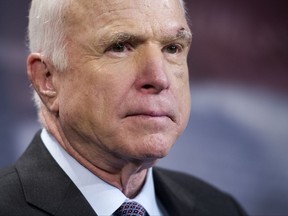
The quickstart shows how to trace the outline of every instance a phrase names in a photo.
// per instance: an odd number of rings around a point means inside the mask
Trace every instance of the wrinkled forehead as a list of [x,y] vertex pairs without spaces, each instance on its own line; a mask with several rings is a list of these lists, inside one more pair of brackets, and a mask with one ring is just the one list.
[[123,10],[127,10],[127,13],[132,13],[135,8],[134,12],[139,12],[147,15],[147,17],[156,16],[164,11],[173,14],[177,13],[185,19],[185,11],[183,5],[181,4],[181,0],[70,0],[70,4],[68,6],[65,11],[65,20],[67,25],[74,26],[80,24],[86,21],[90,21],[91,19],[95,18],[100,15]]
[[[79,8],[80,6],[83,10],[84,8],[87,10],[95,8],[99,9],[99,11],[103,10],[107,10],[111,9],[111,10],[129,6],[131,7],[135,6],[136,7],[140,5],[142,7],[150,8],[151,10],[155,9],[158,10],[165,9],[169,8],[173,9],[180,8],[184,10],[182,2],[184,1],[178,0],[67,0],[69,1],[70,9],[74,9],[77,10],[81,8]],[[156,8],[154,7],[157,6]]]

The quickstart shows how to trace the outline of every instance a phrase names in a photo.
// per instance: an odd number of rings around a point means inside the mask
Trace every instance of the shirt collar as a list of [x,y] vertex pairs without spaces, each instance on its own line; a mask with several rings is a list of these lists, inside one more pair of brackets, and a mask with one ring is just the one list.
[[[107,183],[93,174],[65,151],[52,135],[45,129],[43,129],[41,134],[41,138],[44,144],[52,156],[81,192],[86,199],[94,210],[98,215],[111,215],[120,207],[123,202],[130,200],[117,188]],[[156,200],[153,177],[151,167],[147,173],[146,181],[140,193],[132,200],[137,202],[143,206],[150,215],[161,215],[161,212]]]

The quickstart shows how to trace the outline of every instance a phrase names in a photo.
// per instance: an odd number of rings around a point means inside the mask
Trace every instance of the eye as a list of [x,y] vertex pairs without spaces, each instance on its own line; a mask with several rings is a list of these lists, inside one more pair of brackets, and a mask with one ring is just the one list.
[[116,58],[120,58],[127,57],[133,50],[133,48],[131,44],[127,42],[118,42],[114,43],[105,50],[105,52],[109,57]]
[[118,53],[129,51],[131,51],[132,47],[127,43],[122,42],[118,42],[109,47],[106,51],[108,51]]
[[182,46],[178,44],[171,44],[169,45],[164,47],[163,50],[164,51],[165,51],[170,54],[176,54],[182,51]]
[[114,44],[111,48],[111,51],[116,52],[124,52],[125,50],[125,45],[122,43],[116,43],[118,44]]

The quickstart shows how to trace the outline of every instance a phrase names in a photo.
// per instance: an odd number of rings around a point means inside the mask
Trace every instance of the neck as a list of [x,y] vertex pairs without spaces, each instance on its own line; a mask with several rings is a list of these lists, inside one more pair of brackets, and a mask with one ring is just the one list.
[[130,198],[134,198],[141,190],[145,182],[146,177],[147,173],[147,169],[153,166],[155,162],[154,160],[146,161],[138,160],[134,160],[124,159],[111,154],[112,153],[107,154],[107,153],[100,149],[95,149],[95,145],[86,145],[83,143],[76,145],[80,148],[74,147],[75,145],[69,142],[58,121],[56,116],[46,115],[44,114],[42,120],[44,120],[44,124],[46,128],[55,138],[62,147],[73,157],[82,165],[85,167],[98,177],[110,184],[118,188],[126,197]]

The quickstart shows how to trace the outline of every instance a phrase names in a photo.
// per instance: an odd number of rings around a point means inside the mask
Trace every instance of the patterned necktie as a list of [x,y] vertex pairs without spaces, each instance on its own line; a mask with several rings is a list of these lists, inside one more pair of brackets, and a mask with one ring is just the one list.
[[138,203],[134,201],[129,201],[131,202],[125,202],[117,209],[113,215],[114,216],[149,216],[149,215],[146,211],[143,206],[142,206]]

